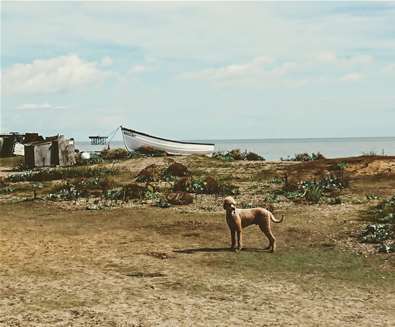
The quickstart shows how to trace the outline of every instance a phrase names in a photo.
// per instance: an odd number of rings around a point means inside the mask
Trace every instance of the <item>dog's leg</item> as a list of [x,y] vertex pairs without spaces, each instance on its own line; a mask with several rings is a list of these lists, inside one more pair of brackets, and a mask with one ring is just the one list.
[[269,246],[264,250],[271,250],[271,252],[274,252],[275,248],[275,238],[270,229],[270,227],[266,226],[260,224],[259,226],[262,232],[265,234],[269,241]]
[[230,229],[231,239],[231,248],[233,251],[236,247],[236,231],[234,229]]
[[243,246],[242,231],[241,227],[238,226],[237,230],[236,228],[237,240],[237,250],[240,251],[241,251]]

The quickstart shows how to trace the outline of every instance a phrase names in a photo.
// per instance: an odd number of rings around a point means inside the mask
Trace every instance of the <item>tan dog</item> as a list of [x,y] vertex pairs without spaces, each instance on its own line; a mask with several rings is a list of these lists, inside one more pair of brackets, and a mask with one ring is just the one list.
[[[269,241],[269,245],[266,249],[274,252],[276,246],[275,242],[276,240],[271,231],[271,221],[277,223],[282,223],[284,216],[280,220],[276,220],[271,212],[263,208],[241,209],[236,209],[236,202],[232,197],[228,196],[224,200],[223,206],[226,211],[226,220],[230,230],[231,236],[231,248],[237,251],[242,249],[242,229],[253,224],[258,225],[263,233],[265,234]],[[236,245],[236,239],[237,241],[237,248]]]

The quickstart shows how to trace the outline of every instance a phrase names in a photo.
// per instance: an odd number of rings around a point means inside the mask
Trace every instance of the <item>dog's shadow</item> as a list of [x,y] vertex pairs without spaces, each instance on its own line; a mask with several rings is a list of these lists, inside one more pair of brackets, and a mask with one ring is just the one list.
[[[172,252],[185,254],[202,253],[210,253],[229,252],[237,252],[229,248],[223,248],[225,247],[217,248],[210,248],[204,247],[202,248],[195,248],[183,249],[175,250]],[[269,252],[268,250],[261,248],[244,248],[240,251],[243,252]]]

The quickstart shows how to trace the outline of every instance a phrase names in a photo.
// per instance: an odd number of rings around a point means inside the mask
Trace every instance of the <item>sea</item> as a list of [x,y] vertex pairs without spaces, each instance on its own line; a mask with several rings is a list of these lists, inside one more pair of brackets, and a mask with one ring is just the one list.
[[[215,143],[215,151],[228,151],[234,149],[239,149],[242,151],[251,151],[257,153],[268,160],[277,160],[290,158],[299,153],[315,153],[319,152],[328,158],[339,158],[353,156],[359,156],[365,154],[390,155],[395,156],[395,137],[362,137],[358,138],[311,138],[277,139],[249,139],[203,140],[190,140],[196,142]],[[82,151],[99,151],[107,146],[99,145],[91,145],[90,142],[76,141],[76,148]],[[110,143],[110,148],[124,147],[123,141],[115,140]]]

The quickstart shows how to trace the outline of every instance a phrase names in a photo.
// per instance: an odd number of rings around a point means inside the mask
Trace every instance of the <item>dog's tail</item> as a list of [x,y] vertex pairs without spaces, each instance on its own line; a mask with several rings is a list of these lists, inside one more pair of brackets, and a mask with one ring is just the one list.
[[272,213],[271,215],[270,213],[270,218],[272,222],[276,223],[280,223],[284,220],[284,216],[283,214],[279,220],[277,220]]

